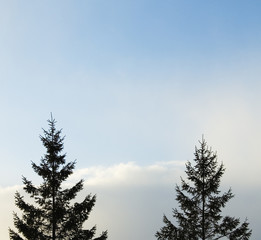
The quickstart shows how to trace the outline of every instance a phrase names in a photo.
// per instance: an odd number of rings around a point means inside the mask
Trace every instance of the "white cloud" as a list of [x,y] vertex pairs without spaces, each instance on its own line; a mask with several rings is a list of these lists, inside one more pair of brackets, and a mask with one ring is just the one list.
[[162,220],[163,212],[171,212],[172,204],[175,198],[174,191],[175,183],[180,181],[179,177],[184,173],[184,161],[171,161],[169,162],[158,162],[154,164],[146,166],[142,166],[133,162],[116,164],[108,167],[100,166],[76,170],[73,176],[71,177],[70,182],[84,178],[85,180],[85,192],[81,193],[79,198],[83,198],[84,194],[92,192],[97,194],[97,202],[92,214],[91,213],[90,221],[87,225],[97,224],[98,229],[97,233],[108,228],[110,239],[153,239],[155,232],[159,229],[162,224]]
[[[97,224],[97,236],[102,231],[107,229],[109,233],[109,239],[113,239],[117,240],[122,239],[130,240],[137,239],[154,239],[155,232],[163,226],[162,217],[164,213],[171,219],[171,214],[172,208],[178,207],[175,198],[175,184],[180,184],[180,175],[185,176],[184,171],[185,165],[185,161],[171,161],[169,162],[158,162],[147,166],[143,166],[133,162],[116,164],[111,166],[94,166],[89,168],[77,169],[72,176],[68,180],[67,184],[73,184],[78,180],[84,178],[85,182],[84,190],[79,193],[76,201],[81,201],[88,193],[97,194],[97,201],[89,220],[86,223],[85,227],[89,228]],[[252,199],[261,200],[260,194],[256,191],[243,189],[230,201],[234,203],[228,208],[228,213],[232,212],[231,215],[243,218],[248,216],[252,228],[257,229],[257,224],[260,219],[256,210],[256,203],[246,208],[247,202],[247,196],[251,196]],[[1,239],[8,239],[8,227],[12,225],[12,211],[18,211],[14,204],[14,194],[16,190],[21,191],[21,186],[11,186],[13,187],[0,188],[1,206],[1,224],[0,233]],[[225,189],[227,187],[225,182]]]
[[[87,226],[97,224],[98,229],[97,234],[105,229],[109,229],[109,239],[125,239],[129,240],[136,239],[154,239],[155,232],[163,226],[162,219],[164,213],[171,219],[171,214],[172,208],[178,207],[176,201],[175,184],[180,184],[180,176],[187,176],[184,174],[185,162],[181,161],[173,161],[169,162],[161,162],[146,166],[141,166],[135,162],[122,163],[107,167],[102,166],[76,170],[74,176],[69,180],[74,181],[85,177],[85,189],[78,198],[82,198],[89,193],[97,194],[97,202]],[[256,229],[259,217],[256,213],[256,208],[255,204],[248,206],[246,199],[250,196],[261,200],[261,197],[256,188],[248,189],[240,188],[240,184],[235,185],[237,186],[232,185],[232,190],[237,195],[231,202],[225,210],[225,214],[242,218],[248,217],[252,228]],[[222,181],[222,189],[227,190],[231,185],[228,178],[226,181]],[[253,236],[258,236],[258,232]],[[233,190],[235,186],[236,191]]]
[[124,186],[132,185],[147,186],[151,186],[157,184],[164,184],[172,182],[181,174],[183,170],[185,165],[185,161],[171,161],[169,162],[160,162],[147,166],[141,166],[134,162],[122,163],[116,164],[112,166],[107,167],[103,166],[98,166],[76,170],[72,176],[70,177],[69,181],[73,181],[81,179],[85,179],[86,185],[89,186]]

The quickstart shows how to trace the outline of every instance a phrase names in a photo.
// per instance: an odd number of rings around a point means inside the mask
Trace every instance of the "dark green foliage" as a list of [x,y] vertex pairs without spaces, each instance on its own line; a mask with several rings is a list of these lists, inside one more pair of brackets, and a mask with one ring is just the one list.
[[66,163],[65,159],[66,155],[61,153],[63,149],[63,137],[61,137],[61,130],[56,130],[55,125],[55,120],[51,118],[48,122],[50,127],[48,132],[44,130],[44,136],[39,136],[47,152],[41,160],[40,165],[32,163],[33,170],[43,179],[43,183],[39,186],[32,185],[32,182],[23,177],[24,190],[33,199],[34,204],[26,203],[20,193],[16,192],[15,197],[15,204],[23,213],[21,218],[14,212],[14,224],[18,231],[17,233],[10,229],[10,239],[17,240],[29,239],[32,240],[46,240],[50,239],[55,240],[103,240],[107,239],[107,231],[103,232],[100,237],[94,238],[96,226],[89,230],[83,230],[83,223],[87,220],[96,200],[96,196],[89,195],[80,203],[69,204],[76,197],[77,193],[83,189],[83,179],[70,188],[63,189],[62,184],[73,172],[75,166],[75,162]]
[[173,216],[177,222],[177,226],[171,223],[165,215],[163,219],[165,226],[160,229],[155,235],[158,240],[207,240],[227,239],[234,240],[246,240],[250,238],[251,232],[248,227],[249,224],[247,220],[240,225],[240,220],[229,216],[221,217],[221,209],[224,208],[226,204],[233,196],[230,188],[226,193],[220,194],[219,185],[220,187],[220,180],[225,170],[223,164],[218,165],[216,154],[209,149],[204,139],[200,143],[200,148],[195,148],[195,163],[194,167],[189,161],[186,165],[186,171],[188,181],[181,179],[181,186],[176,186],[176,200],[178,201],[180,210],[176,209],[173,209]]

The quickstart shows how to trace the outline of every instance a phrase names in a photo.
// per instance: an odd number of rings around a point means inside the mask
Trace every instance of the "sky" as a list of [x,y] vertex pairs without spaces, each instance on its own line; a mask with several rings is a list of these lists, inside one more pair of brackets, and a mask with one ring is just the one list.
[[66,184],[72,184],[81,178],[85,178],[85,187],[78,197],[79,202],[89,193],[97,194],[97,202],[86,224],[87,228],[97,224],[97,235],[107,228],[109,239],[120,240],[156,239],[154,235],[163,225],[162,218],[164,213],[175,223],[170,213],[177,205],[175,198],[175,186],[180,183],[180,176],[185,177],[185,162],[192,161],[195,147],[203,135],[209,146],[217,153],[219,162],[225,165],[226,170],[221,182],[221,188],[225,191],[231,187],[235,195],[224,210],[224,214],[241,218],[242,223],[247,217],[253,232],[251,239],[261,239],[260,220],[261,181],[260,177],[261,161],[261,79],[261,26],[261,1],[233,0],[229,1],[177,0],[106,0],[8,1],[0,0],[0,162],[0,239],[8,239],[8,227],[13,227],[12,212],[18,212],[14,202],[14,191],[22,191],[22,175],[36,183],[40,181],[31,168],[31,161],[38,163],[45,152],[39,137],[48,126],[47,121],[52,113],[57,122],[57,129],[62,128],[65,136],[64,149],[67,154],[67,161],[78,160],[75,171]]

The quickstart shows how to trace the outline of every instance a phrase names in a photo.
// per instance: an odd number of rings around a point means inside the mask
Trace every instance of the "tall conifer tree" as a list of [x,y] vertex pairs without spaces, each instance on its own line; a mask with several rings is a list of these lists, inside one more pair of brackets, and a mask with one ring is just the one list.
[[189,161],[186,165],[186,173],[189,181],[181,180],[181,187],[176,185],[176,190],[177,194],[176,199],[178,201],[180,209],[173,209],[173,217],[176,218],[177,226],[175,226],[164,214],[163,221],[166,224],[156,234],[156,238],[159,240],[214,240],[222,239],[239,240],[247,240],[251,235],[251,231],[248,227],[249,224],[246,219],[241,225],[239,218],[236,218],[228,216],[222,217],[221,214],[222,209],[233,196],[231,189],[220,195],[219,185],[220,187],[220,180],[225,170],[223,164],[219,165],[218,166],[217,157],[207,145],[204,139],[200,143],[200,148],[195,148],[195,163],[194,167]]
[[107,231],[102,232],[100,237],[95,238],[96,226],[88,230],[83,229],[83,223],[87,220],[96,200],[96,196],[89,195],[80,203],[70,203],[76,197],[77,193],[83,189],[83,179],[70,188],[63,188],[62,184],[73,172],[75,166],[75,162],[66,163],[65,159],[66,155],[62,153],[64,137],[61,137],[61,130],[56,130],[55,124],[56,122],[51,116],[51,120],[48,120],[49,126],[49,131],[44,130],[44,134],[40,138],[46,150],[46,154],[42,157],[39,166],[32,161],[32,168],[43,180],[42,184],[38,186],[33,185],[32,182],[23,177],[24,191],[34,200],[33,204],[26,202],[18,191],[15,195],[15,204],[22,212],[22,218],[14,212],[14,224],[18,231],[18,233],[10,229],[9,230],[10,239],[17,240],[22,240],[26,239],[41,240],[103,240],[107,239]]

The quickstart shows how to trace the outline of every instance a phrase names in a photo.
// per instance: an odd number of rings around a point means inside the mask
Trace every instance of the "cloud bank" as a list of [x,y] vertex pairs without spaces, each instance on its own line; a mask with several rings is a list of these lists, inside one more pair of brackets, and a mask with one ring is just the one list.
[[169,183],[174,181],[183,171],[185,165],[185,161],[171,161],[167,162],[159,162],[152,165],[146,166],[141,166],[134,162],[121,163],[106,167],[104,166],[98,166],[87,168],[80,169],[76,170],[73,174],[69,179],[69,182],[81,179],[85,179],[86,186],[146,186],[150,186]]
[[[170,161],[168,162],[158,162],[150,165],[144,166],[134,162],[123,163],[115,164],[111,166],[93,166],[89,168],[76,169],[74,173],[66,183],[67,186],[75,183],[81,179],[85,179],[84,190],[79,193],[76,200],[81,201],[89,193],[97,195],[97,201],[89,220],[84,227],[89,228],[97,224],[97,236],[101,231],[108,230],[110,239],[118,240],[123,239],[129,240],[138,239],[154,239],[155,232],[163,226],[162,219],[164,213],[171,219],[171,214],[172,208],[178,207],[175,198],[175,185],[180,183],[180,176],[186,177],[184,172],[185,168],[185,161]],[[260,217],[254,207],[256,204],[249,205],[248,202],[261,200],[260,194],[258,192],[245,189],[241,191],[237,191],[236,198],[231,200],[233,202],[226,211],[230,213],[234,216],[243,218],[248,217],[252,228],[255,228],[255,223],[260,222]],[[14,204],[14,194],[16,190],[21,191],[22,186],[0,187],[1,207],[1,233],[8,240],[8,227],[13,227],[11,209],[17,213],[17,209]],[[229,188],[225,180],[224,188]]]

